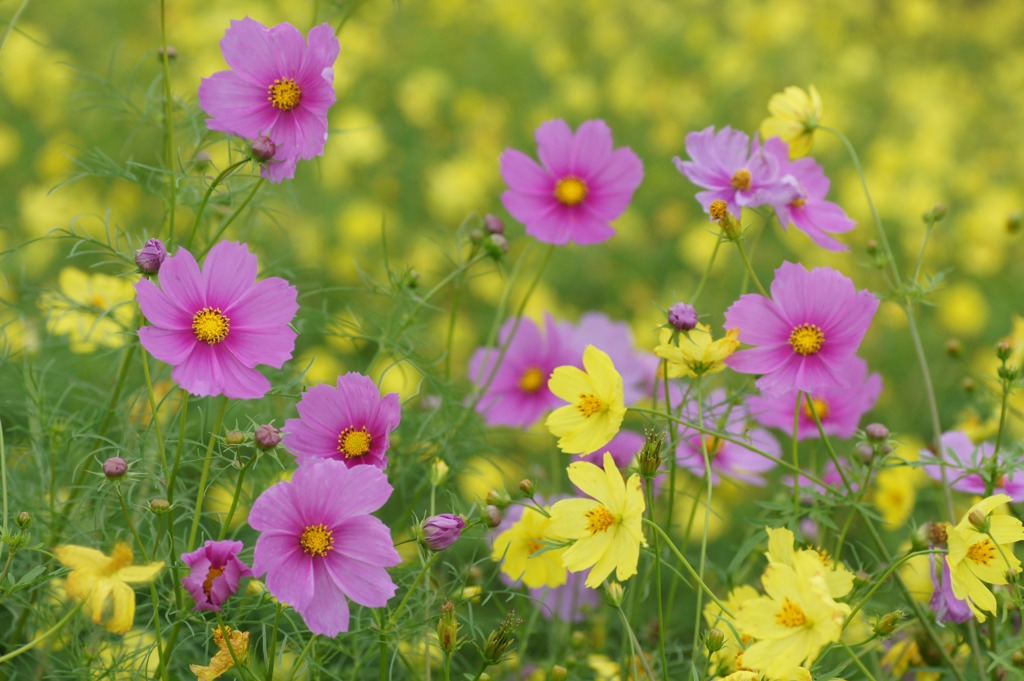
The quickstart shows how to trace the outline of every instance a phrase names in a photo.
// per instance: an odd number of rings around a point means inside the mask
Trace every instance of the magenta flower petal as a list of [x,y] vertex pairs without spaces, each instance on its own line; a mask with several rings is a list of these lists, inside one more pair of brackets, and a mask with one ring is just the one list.
[[238,554],[243,548],[242,542],[229,540],[215,541],[208,540],[202,547],[190,553],[182,554],[181,558],[191,568],[188,575],[180,580],[194,598],[196,610],[208,610],[219,611],[223,602],[237,591],[241,577],[253,575],[251,569],[239,560]]
[[615,231],[609,224],[625,211],[643,177],[643,164],[630,148],[614,149],[611,131],[603,120],[584,121],[575,134],[564,120],[552,120],[540,125],[535,134],[540,165],[518,150],[507,149],[500,158],[501,174],[510,188],[502,194],[502,202],[510,214],[525,225],[527,233],[543,242],[561,245],[571,242],[582,244],[599,243],[613,236]]
[[296,334],[287,326],[297,311],[296,289],[278,277],[256,282],[257,259],[243,243],[221,242],[211,249],[202,271],[188,250],[181,249],[162,263],[159,278],[162,291],[146,279],[135,284],[140,306],[150,325],[139,330],[140,343],[155,357],[173,366],[172,378],[193,395],[224,395],[231,398],[250,399],[262,397],[270,388],[270,382],[253,367],[263,364],[280,367],[291,358]]
[[387,526],[368,515],[385,503],[392,490],[383,472],[371,466],[348,467],[336,460],[316,460],[302,464],[290,482],[278,483],[264,492],[255,502],[249,516],[249,524],[261,534],[256,543],[253,569],[256,576],[266,575],[267,589],[276,597],[292,605],[302,617],[312,632],[332,637],[349,628],[348,598],[367,607],[382,607],[397,589],[386,570],[400,562]]

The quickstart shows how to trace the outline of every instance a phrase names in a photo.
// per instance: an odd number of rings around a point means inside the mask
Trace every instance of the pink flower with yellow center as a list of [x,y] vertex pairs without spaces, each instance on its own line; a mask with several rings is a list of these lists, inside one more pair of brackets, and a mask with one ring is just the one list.
[[519,150],[507,149],[500,158],[501,175],[510,188],[502,194],[502,202],[510,214],[525,225],[527,233],[543,242],[559,245],[568,243],[593,244],[608,240],[616,232],[609,224],[625,211],[643,177],[643,163],[629,147],[614,149],[611,131],[605,122],[600,120],[585,121],[574,134],[565,120],[552,120],[541,125],[535,132],[540,164]]
[[401,410],[398,393],[390,393],[382,397],[377,386],[369,377],[356,373],[348,373],[338,378],[336,387],[321,384],[306,391],[297,405],[300,418],[288,420],[284,423],[282,445],[296,456],[300,464],[310,460],[331,459],[341,461],[348,467],[369,465],[382,469],[386,467],[390,433],[399,425]]
[[201,270],[190,252],[182,248],[163,262],[159,273],[160,288],[145,278],[134,284],[139,305],[150,325],[140,328],[138,333],[141,344],[154,357],[174,367],[170,376],[186,391],[198,396],[221,395],[237,399],[261,398],[271,388],[270,383],[255,367],[262,364],[279,368],[292,357],[296,333],[288,326],[298,310],[296,288],[277,276],[256,282],[258,261],[245,244],[221,241],[211,249]]

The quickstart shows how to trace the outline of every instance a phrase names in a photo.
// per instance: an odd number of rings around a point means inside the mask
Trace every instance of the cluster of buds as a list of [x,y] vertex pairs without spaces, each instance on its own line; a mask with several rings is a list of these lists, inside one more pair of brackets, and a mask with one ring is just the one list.
[[483,656],[488,665],[498,664],[514,643],[514,635],[517,628],[524,622],[514,609],[508,612],[496,629],[492,631],[488,637],[483,649]]
[[489,256],[496,260],[500,260],[502,256],[508,252],[509,246],[508,241],[504,234],[505,228],[503,221],[498,217],[492,214],[487,214],[483,220],[483,230],[473,229],[470,233],[470,239],[475,244],[481,244]]
[[1005,340],[997,344],[996,354],[1001,363],[997,370],[997,374],[1000,379],[1008,384],[1017,380],[1020,376],[1020,367],[1014,365],[1009,362],[1013,354],[1013,346]]

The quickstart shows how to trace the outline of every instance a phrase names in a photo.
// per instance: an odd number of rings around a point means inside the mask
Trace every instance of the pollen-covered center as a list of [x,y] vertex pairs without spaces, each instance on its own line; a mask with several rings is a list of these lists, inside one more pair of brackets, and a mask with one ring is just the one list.
[[595,414],[604,410],[606,406],[599,398],[592,394],[586,394],[580,393],[577,408],[583,417],[588,418]]
[[214,581],[224,573],[225,568],[210,567],[208,574],[202,585],[202,589],[207,598],[208,602],[212,602],[211,593]]
[[545,377],[543,372],[537,367],[529,367],[523,373],[518,384],[521,390],[528,393],[536,393],[542,388],[545,382]]
[[583,202],[588,193],[588,188],[585,182],[579,177],[570,175],[559,179],[554,190],[554,194],[557,200],[562,204],[566,206],[576,206]]
[[89,299],[89,301],[93,306],[98,308],[105,309],[107,306],[105,299],[102,295],[98,293],[94,293]]
[[728,205],[724,200],[716,199],[709,204],[709,214],[712,219],[717,221],[723,219],[727,213]]
[[987,567],[995,558],[997,553],[997,549],[988,537],[983,540],[975,543],[968,548],[967,555],[973,562]]
[[223,341],[228,335],[230,328],[230,319],[223,314],[219,308],[205,307],[194,315],[192,322],[192,328],[195,338],[210,345],[215,345]]
[[795,352],[804,356],[815,354],[820,350],[825,340],[825,336],[819,326],[805,323],[794,328],[790,334],[789,341]]
[[717,437],[709,435],[704,437],[704,447],[706,450],[708,457],[712,459],[719,453],[722,448],[724,441]]
[[305,553],[312,556],[326,556],[328,552],[333,549],[333,532],[323,524],[306,526],[300,538],[300,545]]
[[807,622],[805,614],[799,605],[787,598],[783,600],[781,608],[775,615],[776,623],[782,626],[790,628],[796,628],[804,626]]
[[744,191],[750,189],[752,178],[750,171],[746,168],[738,169],[731,179],[731,184],[733,188],[740,191]]
[[272,106],[282,111],[290,111],[298,105],[301,99],[302,91],[292,78],[275,79],[272,85],[268,86],[268,101],[271,102]]
[[605,506],[598,506],[584,514],[587,520],[587,530],[592,534],[596,534],[605,531],[615,523],[615,517]]
[[341,432],[338,437],[338,444],[337,448],[339,452],[344,455],[346,459],[360,457],[369,452],[372,440],[372,436],[367,430],[366,425],[357,430],[353,427],[348,427]]
[[542,549],[544,545],[536,539],[531,538],[527,542],[527,549],[528,555],[531,555]]
[[809,406],[805,400],[803,409],[805,416],[809,419],[814,420],[814,414],[816,413],[819,420],[823,422],[826,420],[830,413],[828,402],[822,398],[815,397],[810,400],[813,405],[813,413],[810,404]]

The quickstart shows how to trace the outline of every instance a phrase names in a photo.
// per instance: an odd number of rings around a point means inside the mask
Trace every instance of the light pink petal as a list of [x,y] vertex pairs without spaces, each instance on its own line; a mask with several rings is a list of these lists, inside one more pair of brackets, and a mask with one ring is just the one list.
[[330,573],[326,556],[315,563],[313,590],[315,596],[303,608],[296,608],[312,633],[333,637],[348,630],[350,615],[349,607],[344,594],[337,586]]
[[140,328],[138,332],[140,341],[146,351],[160,361],[173,366],[180,364],[189,356],[197,342],[191,332],[150,326]]
[[506,149],[502,154],[499,160],[501,175],[507,185],[517,193],[538,195],[552,200],[555,179],[531,158],[522,152],[514,149]]
[[247,519],[250,526],[261,532],[279,531],[295,535],[300,534],[303,528],[302,524],[295,509],[295,502],[292,492],[292,482],[279,482],[266,489],[254,502]]
[[220,71],[201,81],[198,93],[201,107],[211,118],[206,122],[210,129],[251,139],[270,131],[277,120],[279,111],[268,103],[266,88],[254,85],[238,77],[233,71]]
[[589,176],[588,181],[592,187],[594,193],[604,197],[618,197],[625,196],[627,203],[644,178],[644,169],[642,161],[630,148],[624,147],[615,150],[610,156],[606,164],[595,173]]
[[544,123],[534,132],[538,148],[538,155],[544,167],[557,178],[572,174],[573,132],[564,120],[556,119]]
[[138,303],[143,314],[150,323],[166,329],[190,329],[194,312],[185,310],[178,301],[164,293],[151,281],[147,279],[141,279],[135,286]]
[[574,174],[584,177],[590,175],[593,171],[606,165],[612,152],[613,142],[611,130],[603,120],[587,120],[578,128],[572,141],[571,169]]
[[284,158],[295,156],[305,159],[311,159],[322,155],[326,142],[328,129],[326,116],[317,114],[300,105],[289,112],[283,113],[279,118],[270,136],[279,147],[279,154]]
[[393,546],[390,531],[378,518],[368,515],[358,515],[344,520],[341,524],[333,528],[333,537],[337,551],[349,559],[372,565],[388,567],[398,565],[401,561],[401,557]]
[[736,371],[749,374],[769,374],[778,370],[788,362],[796,353],[788,346],[765,346],[737,352],[725,359],[725,364]]
[[534,215],[526,220],[520,220],[525,223],[526,233],[542,242],[558,245],[563,245],[569,242],[571,233],[571,223],[563,217],[562,208],[557,202],[553,202],[551,206],[543,213]]
[[396,587],[386,569],[379,566],[366,564],[348,557],[335,550],[327,558],[326,567],[332,578],[333,583],[353,601],[367,607],[383,607],[396,591]]
[[291,359],[297,334],[287,326],[277,325],[264,327],[250,327],[238,330],[232,329],[223,344],[236,358],[243,365],[250,368],[259,365],[266,365],[278,368]]
[[265,582],[268,590],[276,598],[287,603],[300,612],[308,604],[325,596],[316,592],[314,582],[313,557],[302,552],[298,536],[273,533],[264,533],[257,539],[254,556],[254,571],[256,575],[267,574]]
[[179,248],[175,255],[167,257],[161,267],[159,275],[159,283],[164,293],[177,303],[179,307],[193,315],[205,306],[204,287],[201,273],[198,265],[191,253],[183,248]]
[[[340,45],[332,27],[325,23],[314,27],[308,33],[308,47],[303,56],[302,67],[298,73],[303,82],[317,78],[325,79],[324,71],[330,71],[330,67],[335,63],[340,52]],[[333,82],[331,79],[326,82]]]
[[585,203],[577,208],[573,213],[570,225],[570,237],[573,242],[583,245],[600,243],[615,235],[615,230],[609,225],[607,220],[593,213]]
[[215,356],[223,382],[223,388],[222,392],[226,397],[234,399],[258,399],[264,396],[271,388],[270,381],[256,369],[243,365],[233,354],[226,349]]
[[557,209],[557,201],[550,195],[527,194],[512,190],[502,192],[501,200],[506,210],[518,221],[525,224],[529,224],[538,216],[544,215]]
[[203,267],[203,276],[206,294],[206,305],[223,310],[230,309],[233,302],[244,294],[255,283],[258,267],[257,257],[243,244],[235,242],[220,242],[211,249],[206,257]]
[[276,77],[294,77],[295,68],[300,64],[305,42],[298,30],[289,24],[280,24],[270,29],[250,17],[239,20],[233,20],[220,44],[225,60],[233,71],[252,84],[268,88]]
[[181,387],[196,396],[211,396],[223,394],[224,390],[223,376],[215,356],[215,351],[206,343],[197,341],[188,357],[173,369],[171,376]]
[[277,277],[271,277],[257,282],[249,288],[230,304],[223,309],[224,314],[230,318],[231,330],[255,328],[264,328],[271,325],[285,325],[291,322],[298,310],[297,297],[297,289],[285,280]]
[[261,176],[273,183],[280,183],[285,180],[293,178],[297,167],[298,157],[294,156],[281,159],[276,157],[261,166]]
[[726,310],[724,328],[728,330],[739,329],[739,338],[742,343],[750,345],[775,345],[787,342],[793,329],[793,324],[784,318],[782,310],[771,300],[757,294],[747,294],[742,296]]

